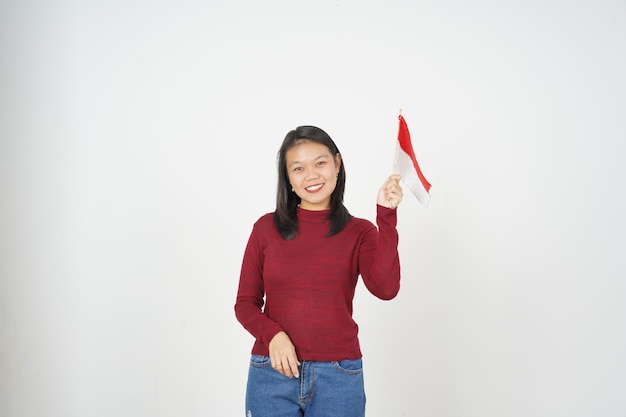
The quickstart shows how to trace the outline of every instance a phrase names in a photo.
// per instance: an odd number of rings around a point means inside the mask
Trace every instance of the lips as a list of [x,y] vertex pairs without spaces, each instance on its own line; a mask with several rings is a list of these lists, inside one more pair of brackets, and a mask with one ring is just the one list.
[[307,187],[304,189],[308,192],[316,192],[320,190],[323,186],[324,184],[322,183],[320,184],[318,184]]

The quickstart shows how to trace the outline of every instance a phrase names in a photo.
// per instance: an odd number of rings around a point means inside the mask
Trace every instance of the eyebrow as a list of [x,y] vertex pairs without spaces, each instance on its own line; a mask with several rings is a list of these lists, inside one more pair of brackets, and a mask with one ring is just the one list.
[[[328,154],[322,154],[313,159],[315,161],[316,161],[322,158],[327,158],[331,156]],[[301,163],[301,162],[297,160],[292,162],[287,166],[292,166]]]

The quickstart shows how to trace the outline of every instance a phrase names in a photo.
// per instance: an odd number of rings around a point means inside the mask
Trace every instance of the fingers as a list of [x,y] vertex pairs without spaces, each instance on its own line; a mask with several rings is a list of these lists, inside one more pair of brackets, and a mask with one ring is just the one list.
[[399,182],[401,178],[399,174],[394,174],[389,176],[381,188],[378,195],[377,203],[388,208],[395,209],[399,205],[402,200],[403,196],[403,192]]
[[294,377],[299,378],[299,371],[298,367],[301,363],[294,357],[286,357],[271,358],[272,367],[281,374],[286,376],[290,378]]
[[294,360],[290,360],[290,371],[293,376],[297,378],[299,377],[299,371],[298,367],[300,364],[300,362],[296,359]]
[[279,332],[270,342],[269,347],[271,364],[273,368],[282,374],[290,378],[293,377],[299,377],[298,367],[300,363],[297,358],[294,346],[285,332]]
[[387,193],[387,197],[390,202],[390,208],[395,208],[399,205],[402,200],[403,196],[403,192],[399,182],[400,180],[400,175],[395,174],[388,177]]

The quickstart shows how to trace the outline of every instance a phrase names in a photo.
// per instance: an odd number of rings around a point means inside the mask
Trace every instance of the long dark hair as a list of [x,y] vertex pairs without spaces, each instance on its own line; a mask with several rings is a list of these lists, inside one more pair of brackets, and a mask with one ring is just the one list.
[[[289,132],[286,136],[278,153],[277,161],[278,175],[278,180],[276,210],[273,215],[273,220],[278,231],[284,239],[289,240],[295,238],[298,232],[297,213],[297,208],[301,200],[291,189],[286,164],[286,152],[301,143],[308,141],[319,143],[327,147],[334,158],[340,153],[335,143],[325,131],[315,126],[301,126]],[[328,216],[330,223],[328,237],[332,236],[342,231],[351,218],[350,214],[343,204],[346,176],[343,160],[341,157],[336,186],[331,195],[330,208]]]

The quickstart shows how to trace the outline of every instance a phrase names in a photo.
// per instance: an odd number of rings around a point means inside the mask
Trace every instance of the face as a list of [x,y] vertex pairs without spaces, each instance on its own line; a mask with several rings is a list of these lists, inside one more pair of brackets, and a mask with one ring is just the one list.
[[300,207],[309,210],[325,210],[330,208],[331,195],[336,186],[341,161],[340,154],[332,155],[330,151],[325,145],[310,141],[305,141],[288,150],[286,154],[286,164],[289,181],[295,192],[301,199]]

